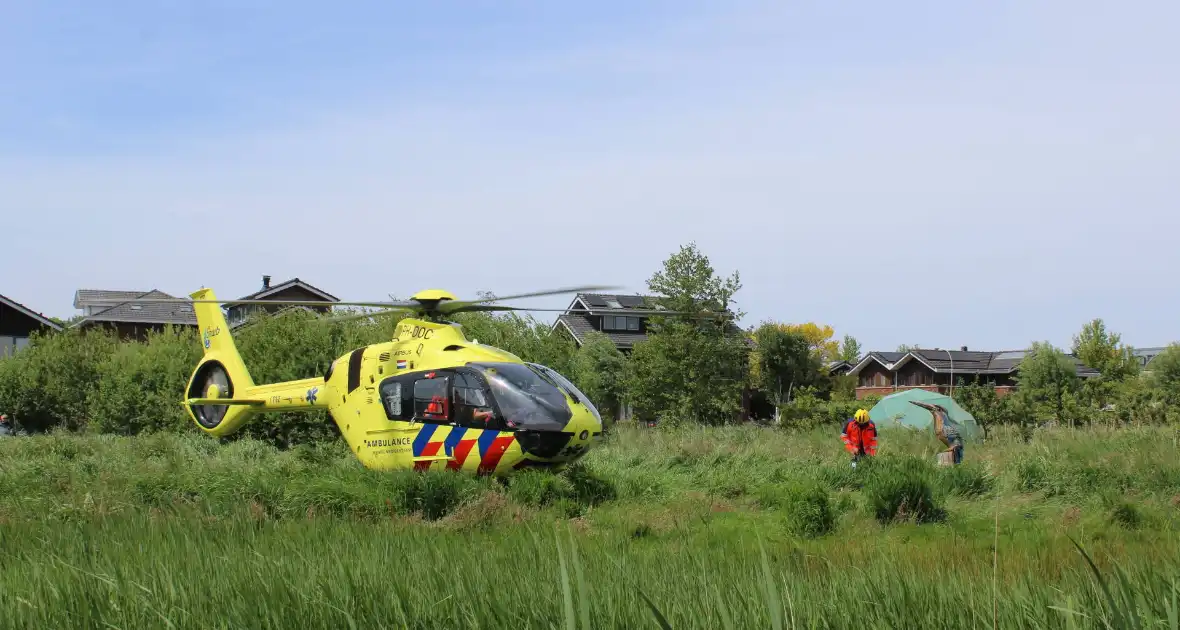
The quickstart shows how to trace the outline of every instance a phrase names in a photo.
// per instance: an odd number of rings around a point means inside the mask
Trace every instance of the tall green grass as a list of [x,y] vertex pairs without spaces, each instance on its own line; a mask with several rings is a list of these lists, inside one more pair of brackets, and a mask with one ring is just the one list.
[[[1031,442],[999,432],[985,445],[969,445],[966,465],[944,470],[929,464],[938,445],[929,436],[886,434],[879,459],[853,471],[831,431],[796,434],[747,427],[666,431],[620,430],[581,467],[560,475],[531,473],[500,481],[446,473],[379,474],[362,469],[343,447],[327,446],[280,451],[249,440],[222,446],[198,436],[117,437],[64,435],[0,440],[0,627],[288,628],[293,627],[460,628],[782,628],[809,627],[1004,628],[1176,628],[1180,587],[1180,466],[1170,435],[1159,430],[1036,432]],[[880,505],[915,505],[913,496],[929,504],[940,518],[919,518],[911,508],[880,515]]]

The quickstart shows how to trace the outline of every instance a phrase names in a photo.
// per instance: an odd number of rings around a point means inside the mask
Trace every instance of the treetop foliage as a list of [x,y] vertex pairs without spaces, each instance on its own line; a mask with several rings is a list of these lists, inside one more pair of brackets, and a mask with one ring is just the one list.
[[[735,324],[744,314],[733,306],[742,287],[737,270],[722,275],[694,242],[675,250],[648,279],[648,288],[669,311],[729,311],[729,317],[665,314],[649,318],[647,337],[625,355],[604,333],[589,333],[580,344],[550,324],[522,314],[461,313],[455,317],[468,338],[505,349],[524,360],[544,364],[567,376],[590,397],[608,423],[627,412],[640,422],[722,424],[749,420],[778,422],[789,426],[840,422],[858,408],[870,408],[876,399],[856,400],[856,376],[829,375],[827,365],[838,360],[857,362],[863,353],[860,344],[850,333],[838,337],[831,325],[809,321],[798,323],[765,321],[745,331]],[[0,409],[28,432],[56,429],[124,434],[196,430],[178,402],[202,350],[195,330],[181,329],[152,334],[143,342],[121,342],[104,330],[70,330],[33,336],[27,349],[0,361]],[[989,384],[960,375],[951,394],[983,425],[1012,424],[1027,428],[1048,423],[1180,423],[1180,344],[1172,344],[1141,372],[1133,350],[1099,318],[1086,322],[1073,340],[1072,356],[1046,342],[1033,343],[1019,370],[1015,392],[1002,396]],[[255,382],[290,380],[322,374],[332,360],[358,347],[391,339],[398,317],[313,325],[314,314],[296,309],[273,315],[261,314],[233,334]],[[242,434],[286,445],[335,439],[339,433],[325,411],[261,416],[245,428]],[[1102,378],[1079,379],[1077,360],[1098,370]]]

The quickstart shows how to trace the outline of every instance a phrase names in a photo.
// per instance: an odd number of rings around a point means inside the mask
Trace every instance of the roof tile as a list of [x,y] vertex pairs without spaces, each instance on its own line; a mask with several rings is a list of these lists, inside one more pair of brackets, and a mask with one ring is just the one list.
[[[937,372],[952,372],[966,374],[1007,374],[1017,371],[1020,363],[1027,354],[1027,350],[1009,351],[976,351],[929,349],[913,349],[910,354]],[[898,363],[906,353],[870,352],[868,356],[874,356],[888,364]],[[1098,375],[1098,371],[1082,363],[1078,358],[1067,354],[1077,367],[1079,376],[1090,377]]]

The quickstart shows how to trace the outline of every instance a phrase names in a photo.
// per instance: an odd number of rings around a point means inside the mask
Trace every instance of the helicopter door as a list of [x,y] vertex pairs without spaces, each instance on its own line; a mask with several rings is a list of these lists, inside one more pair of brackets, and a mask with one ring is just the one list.
[[465,371],[458,371],[455,376],[453,391],[454,417],[456,424],[467,428],[501,430],[503,424],[493,402],[489,389],[477,373]]
[[449,396],[450,375],[434,372],[429,372],[415,382],[413,392],[415,417],[423,421],[435,423],[449,423],[451,418],[451,407]]

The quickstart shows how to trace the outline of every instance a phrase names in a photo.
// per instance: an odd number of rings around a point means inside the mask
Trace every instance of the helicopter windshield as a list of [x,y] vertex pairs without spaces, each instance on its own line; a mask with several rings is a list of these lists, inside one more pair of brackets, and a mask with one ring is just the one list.
[[582,392],[570,381],[555,370],[546,366],[539,364],[529,363],[528,365],[536,371],[546,376],[577,401],[589,409],[597,420],[601,423],[602,421],[600,413],[587,396]]
[[572,412],[558,384],[527,366],[519,363],[474,363],[469,366],[477,369],[486,380],[508,426],[515,428],[558,431],[564,428],[572,417]]

